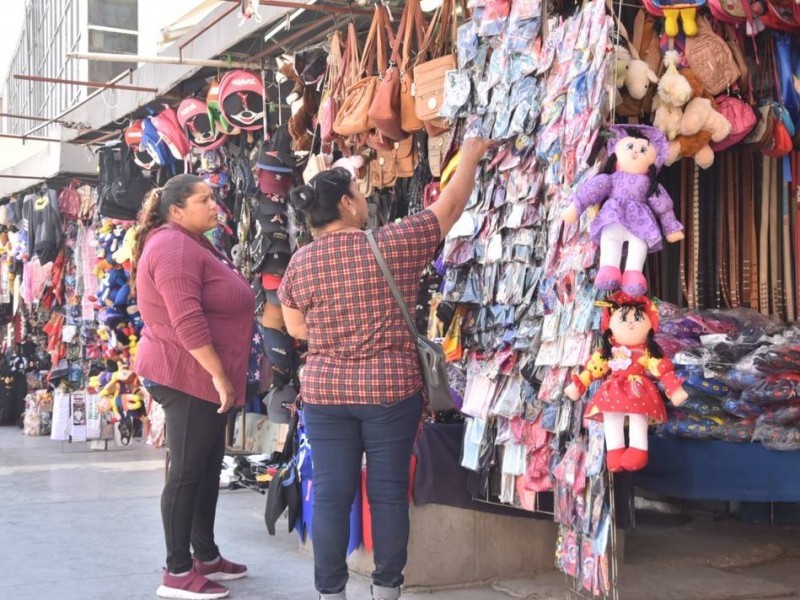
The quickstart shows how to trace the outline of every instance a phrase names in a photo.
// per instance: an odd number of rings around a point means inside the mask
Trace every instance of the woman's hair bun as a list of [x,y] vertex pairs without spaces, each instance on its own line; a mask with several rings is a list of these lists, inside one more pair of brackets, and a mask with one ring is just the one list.
[[308,185],[301,185],[292,189],[290,193],[290,200],[294,207],[302,211],[306,212],[318,202],[318,194],[315,189]]

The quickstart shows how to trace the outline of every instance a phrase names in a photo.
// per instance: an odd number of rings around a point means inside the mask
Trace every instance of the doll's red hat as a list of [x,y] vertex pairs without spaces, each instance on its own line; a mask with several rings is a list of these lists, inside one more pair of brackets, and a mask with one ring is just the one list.
[[659,330],[659,315],[657,307],[653,301],[648,297],[643,295],[639,296],[632,296],[623,292],[619,291],[608,296],[604,302],[597,303],[604,307],[601,322],[601,331],[606,331],[609,327],[612,312],[623,306],[630,305],[640,305],[651,321],[652,327],[656,334]]

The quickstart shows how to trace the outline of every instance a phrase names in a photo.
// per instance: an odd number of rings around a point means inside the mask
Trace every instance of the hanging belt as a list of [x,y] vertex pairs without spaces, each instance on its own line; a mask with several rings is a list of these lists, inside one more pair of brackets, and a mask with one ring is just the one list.
[[730,174],[727,166],[727,160],[723,159],[719,170],[721,187],[717,196],[717,202],[720,207],[717,216],[717,247],[718,251],[717,266],[717,273],[722,304],[727,307],[731,307],[731,295],[728,266],[729,260],[729,244],[725,233],[728,220],[726,213],[728,209],[728,198],[731,188]]
[[769,199],[771,158],[762,156],[761,191],[760,199],[761,203],[761,213],[759,237],[759,309],[762,314],[768,315],[770,310],[769,303],[769,240],[770,206]]
[[699,243],[700,211],[699,168],[696,163],[692,162],[691,200],[692,204],[691,209],[692,235],[693,233],[692,248],[692,253],[690,271],[690,286],[692,297],[690,304],[690,308],[697,308],[697,304],[699,284],[698,280],[699,274]]
[[728,185],[727,205],[728,225],[729,262],[728,263],[730,292],[730,308],[737,308],[741,306],[740,297],[740,249],[739,245],[740,237],[740,220],[738,195],[740,191],[740,174],[737,164],[736,156],[729,152],[726,158],[729,173],[731,178]]
[[687,280],[687,272],[686,263],[691,234],[691,225],[689,219],[687,185],[687,166],[686,161],[681,161],[680,166],[680,173],[681,177],[680,186],[680,222],[684,224],[685,238],[679,242],[679,275],[681,290],[686,301],[689,302],[689,286]]
[[[796,318],[796,308],[794,294],[794,290],[792,262],[792,249],[793,245],[791,211],[790,206],[791,202],[790,187],[783,175],[780,180],[781,184],[781,204],[783,239],[783,252],[782,256],[783,278],[783,284],[782,288],[785,307],[785,317],[787,321],[794,321]],[[781,169],[783,169],[783,161],[781,161]]]
[[748,152],[740,152],[740,163],[742,167],[742,184],[744,221],[743,226],[744,250],[742,264],[743,283],[742,288],[742,295],[745,303],[753,310],[758,310],[759,299],[758,270],[758,250],[756,241],[755,194],[753,159],[754,155]]
[[771,210],[770,235],[770,271],[772,298],[772,313],[784,319],[784,301],[781,263],[782,259],[782,239],[783,235],[782,224],[782,215],[780,195],[780,161],[773,158],[770,162],[770,206]]

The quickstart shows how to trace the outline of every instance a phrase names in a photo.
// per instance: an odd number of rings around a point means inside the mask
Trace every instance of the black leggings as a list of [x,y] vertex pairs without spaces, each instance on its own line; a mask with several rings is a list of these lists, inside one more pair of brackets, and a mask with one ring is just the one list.
[[214,527],[220,476],[225,449],[226,414],[217,414],[217,405],[164,386],[151,388],[151,395],[163,406],[166,416],[166,440],[170,455],[169,471],[161,500],[161,508],[167,551],[167,567],[169,572],[177,574],[189,571],[192,567],[190,544],[196,558],[202,561],[212,561],[220,555],[214,540]]

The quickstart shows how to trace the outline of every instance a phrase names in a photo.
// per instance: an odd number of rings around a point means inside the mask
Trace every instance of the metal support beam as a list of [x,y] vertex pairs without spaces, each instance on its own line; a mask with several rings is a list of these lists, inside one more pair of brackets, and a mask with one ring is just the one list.
[[[260,0],[261,6],[298,9],[302,9],[314,12],[321,12],[331,14],[363,16],[373,16],[374,11],[364,9],[322,4],[316,4],[310,5],[300,2],[285,0]],[[227,0],[231,2],[239,2],[239,0]]]
[[113,83],[106,83],[67,79],[55,78],[21,74],[15,74],[13,78],[28,81],[49,83],[64,84],[83,86],[94,88],[101,88],[121,90],[156,93],[158,88],[152,88]]
[[57,143],[62,143],[62,139],[38,137],[26,135],[6,134],[0,134],[0,138],[17,139],[25,141],[37,141]]
[[[55,121],[63,119],[63,117],[70,113],[100,94],[106,91],[105,89],[97,89],[85,98],[61,113],[54,118],[42,123],[30,130],[24,135],[27,137],[50,124],[54,123]],[[127,69],[109,81],[108,83],[117,83],[126,77],[130,77],[132,73],[132,69]]]
[[84,52],[72,52],[67,54],[67,57],[73,59],[115,62],[133,62],[159,64],[167,64],[206,67],[229,69],[247,69],[260,70],[265,66],[260,62],[252,62],[217,60],[209,60],[174,57],[154,57],[108,53]]
[[[0,112],[0,117],[4,117],[9,118],[23,120],[37,121],[41,122],[50,121],[50,119],[44,117],[21,115],[16,114]],[[65,126],[73,125],[74,124],[64,121],[55,120],[54,123]]]
[[319,20],[311,23],[289,36],[279,41],[273,43],[253,56],[252,59],[260,59],[280,50],[284,49],[297,40],[302,38],[324,26],[332,27],[330,21],[326,20]]
[[233,5],[226,10],[209,23],[204,26],[198,31],[179,45],[179,58],[182,58],[182,52],[184,48],[226,17],[236,10],[239,6]]

